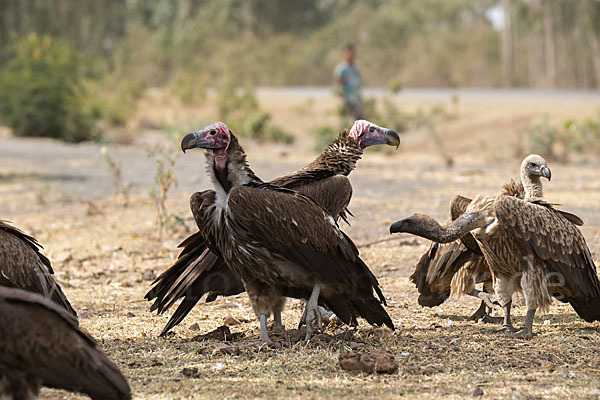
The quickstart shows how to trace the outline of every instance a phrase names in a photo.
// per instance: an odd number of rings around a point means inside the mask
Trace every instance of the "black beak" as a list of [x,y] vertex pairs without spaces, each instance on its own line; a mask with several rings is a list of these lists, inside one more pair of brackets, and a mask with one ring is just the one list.
[[544,165],[542,165],[540,171],[542,176],[546,178],[550,181],[551,179],[551,171],[548,166]]
[[195,133],[190,133],[183,137],[181,144],[181,148],[184,154],[186,150],[196,148],[197,142]]
[[389,227],[390,234],[403,232],[401,230],[402,220],[400,220],[395,222]]
[[400,143],[400,138],[398,134],[394,130],[388,129],[386,133],[385,140],[386,138],[386,144],[397,147],[396,148],[396,149],[399,147]]

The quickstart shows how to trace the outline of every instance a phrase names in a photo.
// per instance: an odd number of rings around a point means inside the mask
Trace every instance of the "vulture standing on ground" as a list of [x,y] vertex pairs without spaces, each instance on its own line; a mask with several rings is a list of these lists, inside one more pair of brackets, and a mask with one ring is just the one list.
[[53,276],[53,270],[49,259],[39,252],[42,247],[35,239],[4,221],[0,220],[0,286],[16,288],[38,293],[54,301],[76,317],[76,313]]
[[76,318],[55,303],[38,294],[18,289],[0,287],[0,399],[28,400],[37,398],[41,386],[67,390],[88,394],[92,399],[105,400],[123,400],[131,398],[130,389],[126,380],[115,365],[97,346],[93,339],[78,329]]
[[[279,315],[287,297],[307,299],[304,317],[307,327],[306,340],[311,336],[311,320],[316,319],[320,328],[319,304],[328,306],[345,324],[356,324],[359,315],[370,323],[394,328],[392,321],[380,302],[386,303],[376,278],[360,258],[354,244],[339,228],[335,219],[312,199],[292,190],[261,182],[246,163],[246,156],[237,139],[225,125],[219,122],[188,135],[182,140],[182,149],[203,148],[207,150],[207,170],[215,189],[194,194],[191,198],[191,209],[197,224],[212,251],[221,255],[231,270],[243,283],[260,323],[260,340],[269,343],[266,322],[271,312]],[[380,301],[373,296],[373,290],[377,291]]]
[[[433,242],[427,252],[420,258],[410,279],[416,286],[419,292],[418,303],[422,306],[433,307],[441,304],[452,294],[459,295],[470,295],[482,299],[480,308],[469,318],[476,321],[481,320],[487,322],[498,322],[497,318],[491,317],[486,309],[494,307],[495,298],[491,297],[493,293],[493,285],[491,273],[479,246],[471,233],[468,233],[459,240],[445,244]],[[450,201],[450,210],[451,220],[455,220],[464,212],[472,199],[457,195]],[[523,199],[525,195],[523,184],[512,180],[503,186],[503,194]],[[483,283],[483,292],[474,288],[477,283]],[[528,170],[527,173],[536,173]]]
[[[491,196],[477,195],[461,216],[443,227],[429,216],[418,214],[392,224],[389,231],[411,233],[441,243],[451,242],[471,232],[479,245],[492,273],[496,295],[505,312],[504,327],[513,332],[510,314],[512,295],[515,290],[522,290],[527,307],[527,313],[524,328],[513,335],[528,339],[533,337],[532,325],[536,310],[546,311],[554,297],[561,301],[570,303],[580,317],[589,322],[600,320],[600,283],[593,260],[584,238],[577,226],[583,222],[575,215],[555,209],[552,205],[540,199],[543,195],[541,176],[550,179],[551,174],[544,159],[537,155],[530,155],[522,162],[521,177],[525,190],[526,201],[506,195]],[[536,170],[537,174],[533,177],[523,172],[528,168]]]
[[[355,167],[365,148],[374,145],[385,144],[398,147],[400,139],[397,133],[392,130],[380,127],[368,121],[358,120],[353,125],[350,131],[342,130],[336,140],[332,143],[309,165],[289,175],[274,179],[269,183],[280,187],[294,190],[309,196],[325,209],[337,220],[341,217],[345,220],[347,208],[352,195],[352,187],[347,176]],[[155,286],[144,297],[149,300],[155,299],[150,311],[157,310],[159,314],[170,308],[178,299],[183,298],[181,303],[163,330],[161,336],[181,322],[205,293],[209,293],[206,302],[214,301],[218,295],[231,296],[244,292],[244,286],[228,267],[223,258],[209,250],[201,231],[187,238],[180,246],[184,248],[174,265],[160,275],[154,282]],[[281,317],[279,312],[274,312],[275,326],[281,326]]]

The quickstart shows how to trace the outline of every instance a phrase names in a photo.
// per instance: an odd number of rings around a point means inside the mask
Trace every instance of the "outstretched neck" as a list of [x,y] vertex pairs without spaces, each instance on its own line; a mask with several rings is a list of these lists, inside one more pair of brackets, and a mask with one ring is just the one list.
[[473,229],[478,228],[478,221],[479,213],[462,214],[461,216],[444,227],[432,218],[426,215],[418,215],[411,217],[410,225],[403,221],[398,222],[393,224],[391,228],[391,232],[401,232],[410,233],[438,243],[448,243],[459,239]]

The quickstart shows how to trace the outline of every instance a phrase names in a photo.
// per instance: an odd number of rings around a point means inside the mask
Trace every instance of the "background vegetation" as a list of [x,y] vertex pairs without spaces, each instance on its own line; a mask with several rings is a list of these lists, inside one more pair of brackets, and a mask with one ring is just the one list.
[[[342,46],[347,42],[356,42],[365,86],[386,87],[395,92],[405,87],[488,87],[599,88],[600,81],[600,2],[596,0],[272,0],[128,0],[82,1],[9,0],[0,2],[0,63],[3,93],[0,120],[18,134],[56,136],[75,141],[93,138],[92,120],[102,120],[112,126],[124,126],[147,87],[163,87],[185,104],[200,104],[206,99],[207,90],[214,88],[220,93],[233,93],[237,87],[251,88],[260,85],[331,85],[331,71],[340,58]],[[241,100],[242,113],[222,106],[220,118],[233,117],[234,124],[251,136],[264,140],[291,141],[289,134],[273,124],[268,112]],[[52,123],[41,129],[35,121],[46,120],[49,113],[64,127]],[[32,68],[43,72],[35,75],[35,82],[27,80]],[[49,93],[42,99],[33,99],[42,92]],[[30,50],[18,53],[26,44]],[[43,53],[42,61],[33,58]]]

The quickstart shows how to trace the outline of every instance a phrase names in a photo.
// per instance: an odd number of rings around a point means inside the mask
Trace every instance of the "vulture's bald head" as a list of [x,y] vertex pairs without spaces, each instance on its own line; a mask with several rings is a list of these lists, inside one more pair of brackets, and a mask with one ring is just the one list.
[[213,151],[215,158],[215,163],[223,167],[227,159],[227,152],[231,139],[232,134],[228,127],[222,122],[216,122],[202,128],[195,132],[187,134],[182,140],[181,147],[183,152],[190,149],[198,148],[202,148]]
[[523,179],[535,180],[539,180],[541,176],[551,180],[551,172],[547,164],[546,160],[542,157],[536,154],[531,154],[524,159],[521,165],[521,175]]
[[393,130],[379,126],[367,120],[356,120],[348,134],[352,138],[353,138],[361,149],[374,145],[386,144],[392,146],[398,147],[400,143],[399,135]]

